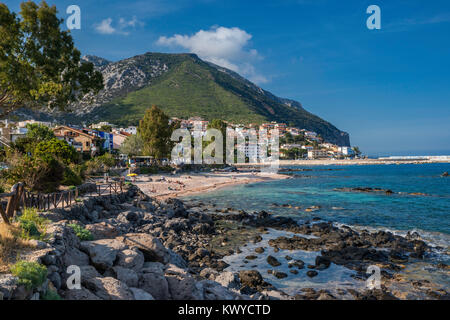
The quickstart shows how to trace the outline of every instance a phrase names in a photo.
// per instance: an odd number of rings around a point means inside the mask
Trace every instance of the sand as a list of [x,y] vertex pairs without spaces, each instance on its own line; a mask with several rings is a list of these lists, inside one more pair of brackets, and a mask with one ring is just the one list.
[[258,182],[285,179],[289,178],[289,176],[281,174],[264,173],[234,172],[215,172],[211,173],[191,173],[172,175],[168,174],[164,175],[138,176],[135,183],[145,194],[160,200],[164,199],[199,194],[216,190],[220,188],[241,184],[246,184]]

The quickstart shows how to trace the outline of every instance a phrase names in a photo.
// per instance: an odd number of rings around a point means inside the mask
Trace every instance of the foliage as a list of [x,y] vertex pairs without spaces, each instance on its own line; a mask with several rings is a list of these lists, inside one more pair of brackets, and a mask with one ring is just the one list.
[[288,159],[292,159],[290,160],[301,158],[308,152],[304,149],[296,148],[292,148],[290,149],[280,149],[280,152],[283,152],[284,156],[283,158]]
[[91,232],[88,230],[77,224],[70,224],[69,227],[71,227],[74,231],[77,236],[80,240],[81,241],[89,241],[93,240],[93,236]]
[[56,190],[60,184],[60,181],[63,179],[64,167],[60,162],[54,159],[44,160],[39,158],[35,159],[26,155],[24,156],[17,153],[11,153],[12,157],[8,161],[11,166],[8,170],[2,170],[1,175],[4,180],[10,185],[12,185],[18,182],[24,182],[27,187],[33,191],[48,192],[52,192]]
[[11,267],[11,273],[15,276],[19,278],[19,284],[23,285],[28,289],[38,288],[40,286],[45,282],[47,275],[47,268],[43,265],[36,262],[20,261]]
[[47,161],[51,161],[51,159],[57,159],[61,161],[66,165],[72,163],[76,162],[78,159],[78,155],[75,148],[71,146],[64,140],[53,138],[53,139],[41,142],[36,145],[33,156],[43,159]]
[[113,155],[109,153],[106,153],[102,155],[91,159],[85,163],[85,173],[89,175],[93,175],[99,173],[108,171],[109,169],[117,164],[117,161]]
[[81,185],[83,182],[82,178],[73,171],[70,168],[66,167],[63,174],[63,178],[61,182],[61,185],[68,186],[72,186]]
[[94,70],[93,63],[81,62],[81,54],[75,47],[69,31],[62,31],[60,27],[64,20],[57,17],[57,11],[55,6],[48,6],[44,0],[38,5],[31,1],[21,3],[19,15],[10,11],[5,4],[0,3],[0,62],[0,116],[4,117],[13,111],[21,107],[33,108],[45,105],[50,108],[63,108],[69,103],[90,92],[97,92],[103,88],[103,79],[101,73]]
[[55,290],[48,289],[40,298],[40,300],[62,300],[62,299],[59,295]]
[[123,143],[120,148],[120,152],[129,156],[137,156],[142,155],[143,143],[143,142],[139,135],[132,135],[128,137],[127,137]]
[[101,126],[99,130],[105,132],[109,133],[112,132],[112,127],[109,125],[105,125]]
[[46,126],[45,125],[35,124],[27,124],[26,126],[27,130],[26,137],[29,138],[35,142],[38,142],[51,140],[56,137],[55,136],[52,130]]
[[152,156],[158,159],[166,158],[170,154],[172,143],[170,140],[173,128],[169,123],[169,119],[167,115],[165,115],[163,111],[154,105],[147,110],[143,118],[140,122],[138,129],[138,134],[142,139],[144,144],[143,147],[143,155]]
[[31,239],[35,239],[40,240],[44,239],[46,233],[46,229],[48,224],[48,220],[42,217],[38,214],[36,209],[32,208],[25,208],[22,214],[17,220],[21,229],[21,238],[28,240]]

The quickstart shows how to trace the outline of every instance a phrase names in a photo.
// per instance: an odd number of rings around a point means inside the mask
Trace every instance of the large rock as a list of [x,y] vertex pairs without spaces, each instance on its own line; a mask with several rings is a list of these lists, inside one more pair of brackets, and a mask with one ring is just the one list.
[[137,273],[134,270],[125,268],[118,266],[116,266],[106,272],[104,276],[110,275],[127,285],[129,287],[134,287],[138,286],[139,277]]
[[69,246],[62,257],[62,262],[64,267],[66,268],[71,265],[72,265],[82,266],[89,265],[89,256],[76,248],[71,248]]
[[116,239],[122,242],[131,248],[134,247],[139,249],[144,255],[146,261],[156,262],[160,262],[165,264],[169,262],[169,253],[167,249],[163,245],[159,239],[152,236],[148,234],[140,233],[129,233],[117,238]]
[[227,271],[219,274],[214,280],[224,287],[232,289],[239,289],[240,287],[240,282],[238,274],[231,272]]
[[118,252],[116,265],[119,266],[126,268],[131,269],[137,272],[141,270],[144,265],[144,255],[137,249],[127,249],[122,251]]
[[155,299],[160,300],[167,300],[171,298],[169,291],[168,283],[166,279],[162,273],[156,272],[148,272],[140,275],[138,287],[152,295]]
[[254,270],[244,270],[239,272],[239,276],[241,284],[248,287],[252,288],[256,288],[264,284],[264,281],[261,275],[258,271]]
[[196,287],[196,282],[192,276],[185,270],[178,267],[174,265],[170,265],[166,270],[165,275],[169,286],[169,290],[173,300],[202,300],[202,294],[200,290]]
[[77,289],[67,290],[63,292],[62,297],[66,300],[100,300],[100,298],[91,292],[87,289],[82,287],[81,289]]
[[214,281],[208,280],[203,280],[196,283],[196,286],[199,291],[202,300],[234,300],[240,298],[239,294],[235,293]]
[[86,229],[90,231],[94,238],[94,240],[101,239],[112,239],[120,235],[119,234],[119,233],[115,227],[105,222],[102,222],[94,224],[90,224],[86,226]]
[[153,296],[147,292],[141,289],[137,288],[130,288],[131,292],[133,293],[134,299],[135,300],[155,300]]
[[112,239],[102,239],[104,240],[89,241],[85,241],[81,243],[81,249],[88,254],[94,266],[102,270],[105,270],[113,266],[115,260],[118,252],[127,249],[127,246],[122,242]]
[[88,289],[101,299],[106,300],[132,300],[135,298],[127,285],[118,280],[111,277],[100,278],[96,277],[88,280],[85,285]]
[[12,298],[14,293],[14,292],[18,286],[18,278],[10,274],[2,274],[4,275],[0,275],[0,295],[2,295],[4,300],[8,300]]

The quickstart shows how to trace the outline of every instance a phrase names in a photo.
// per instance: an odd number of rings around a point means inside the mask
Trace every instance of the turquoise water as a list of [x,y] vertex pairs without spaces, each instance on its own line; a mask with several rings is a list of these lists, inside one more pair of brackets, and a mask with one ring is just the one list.
[[[307,220],[316,217],[329,221],[355,226],[388,229],[394,231],[402,231],[415,230],[442,245],[447,245],[450,238],[450,178],[439,177],[443,172],[450,171],[450,164],[433,164],[411,165],[399,165],[332,166],[288,167],[295,169],[307,169],[312,171],[292,172],[293,179],[234,186],[191,198],[213,201],[216,205],[251,211],[265,210],[274,214],[292,217],[301,220]],[[401,193],[392,195],[369,193],[358,193],[335,191],[334,188],[377,187]],[[306,207],[320,206],[320,210],[313,212],[305,212]],[[273,203],[290,205],[298,209],[273,206]],[[406,193],[425,193],[427,196],[413,196]]]

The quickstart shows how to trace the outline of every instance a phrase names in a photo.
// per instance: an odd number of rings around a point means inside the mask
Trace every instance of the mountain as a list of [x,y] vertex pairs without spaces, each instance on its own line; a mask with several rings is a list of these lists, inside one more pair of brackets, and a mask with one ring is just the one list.
[[171,117],[188,118],[194,116],[199,116],[207,120],[216,118],[244,124],[275,121],[317,132],[327,141],[344,146],[350,145],[349,135],[339,130],[330,123],[305,110],[299,102],[278,97],[254,84],[233,71],[202,60],[195,54],[149,53],[114,62],[95,56],[84,56],[84,60],[92,62],[103,74],[105,87],[97,96],[88,95],[79,102],[70,106],[73,112],[69,114],[56,112],[51,115],[67,123],[108,121],[120,125],[136,125],[148,107],[155,104]]

